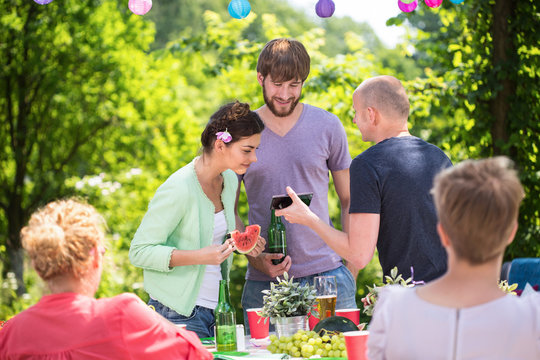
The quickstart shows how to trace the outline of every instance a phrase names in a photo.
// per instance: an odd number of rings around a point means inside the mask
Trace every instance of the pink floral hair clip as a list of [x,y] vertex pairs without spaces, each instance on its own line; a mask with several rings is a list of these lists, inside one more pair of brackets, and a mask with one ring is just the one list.
[[232,140],[232,136],[228,131],[226,127],[226,130],[221,132],[218,132],[216,133],[217,137],[218,140],[222,140],[224,143],[228,143]]

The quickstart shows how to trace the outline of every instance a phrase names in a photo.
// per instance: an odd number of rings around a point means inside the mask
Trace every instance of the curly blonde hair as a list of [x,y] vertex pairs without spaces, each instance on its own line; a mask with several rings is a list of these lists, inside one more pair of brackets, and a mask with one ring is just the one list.
[[49,280],[57,276],[70,274],[78,278],[85,274],[90,267],[93,249],[104,244],[104,237],[105,221],[91,205],[82,203],[74,199],[53,201],[35,212],[31,217],[27,226],[21,230],[22,247],[28,252],[37,273],[44,280]]

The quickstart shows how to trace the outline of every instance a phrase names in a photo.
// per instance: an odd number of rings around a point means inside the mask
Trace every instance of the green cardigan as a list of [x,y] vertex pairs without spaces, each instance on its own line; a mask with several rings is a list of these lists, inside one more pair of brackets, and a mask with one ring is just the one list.
[[[129,258],[133,265],[144,269],[144,287],[150,296],[184,316],[189,316],[194,308],[204,274],[206,265],[193,265],[170,268],[169,263],[173,249],[188,250],[196,250],[211,245],[213,237],[215,207],[211,201],[203,192],[195,172],[194,160],[170,176],[157,190],[140,225],[133,238],[129,252]],[[238,183],[237,175],[230,169],[222,173],[224,183],[221,198],[224,208],[228,233],[236,228],[234,208]],[[226,260],[227,270],[232,266],[232,255]]]

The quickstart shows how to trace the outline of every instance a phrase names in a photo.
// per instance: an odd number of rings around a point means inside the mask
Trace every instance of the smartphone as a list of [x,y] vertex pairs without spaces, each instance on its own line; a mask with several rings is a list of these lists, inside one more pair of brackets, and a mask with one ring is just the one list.
[[[272,198],[271,205],[271,209],[282,209],[287,207],[291,205],[292,204],[292,200],[288,194],[284,194],[282,195],[274,195]],[[313,196],[313,193],[297,193],[298,197],[308,206],[309,206]]]

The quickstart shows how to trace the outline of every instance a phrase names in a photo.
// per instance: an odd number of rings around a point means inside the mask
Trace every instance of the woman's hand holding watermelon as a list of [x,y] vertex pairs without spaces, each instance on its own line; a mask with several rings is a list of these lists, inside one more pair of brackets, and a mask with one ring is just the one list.
[[233,240],[227,239],[223,244],[219,245],[211,245],[203,248],[199,250],[199,254],[198,256],[201,264],[210,265],[219,265],[228,258],[235,249]]

